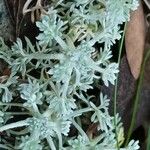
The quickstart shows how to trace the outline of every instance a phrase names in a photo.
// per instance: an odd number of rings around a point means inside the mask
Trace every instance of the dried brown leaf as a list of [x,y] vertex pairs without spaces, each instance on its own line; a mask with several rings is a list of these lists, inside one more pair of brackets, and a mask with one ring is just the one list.
[[144,16],[143,7],[141,3],[140,4],[137,10],[131,13],[131,18],[127,25],[127,28],[125,38],[125,42],[127,58],[130,68],[131,72],[135,79],[137,79],[139,77],[141,65],[143,59],[143,55],[145,43],[145,20]]

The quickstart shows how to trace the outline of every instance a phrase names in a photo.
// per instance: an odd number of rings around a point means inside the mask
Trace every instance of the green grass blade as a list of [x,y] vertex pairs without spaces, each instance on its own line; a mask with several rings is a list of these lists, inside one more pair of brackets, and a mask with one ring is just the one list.
[[142,84],[144,76],[144,69],[147,61],[150,55],[150,50],[147,51],[149,52],[147,52],[142,64],[141,69],[140,76],[138,82],[136,94],[134,103],[132,117],[130,126],[127,137],[125,145],[127,146],[129,142],[131,135],[132,134],[135,123],[137,113],[139,101],[140,101],[140,96]]
[[[114,109],[113,107],[114,113],[114,118],[115,132],[117,143],[117,149],[119,150],[120,149],[118,140],[117,127],[116,119],[117,109],[117,100],[118,86],[118,73],[117,76],[115,83],[114,95],[113,100],[114,106],[113,104]],[[121,60],[121,56],[122,52],[124,39],[125,35],[126,27],[126,22],[124,28],[124,29],[122,37],[120,44],[119,50],[118,61],[117,60],[118,64],[120,64]]]

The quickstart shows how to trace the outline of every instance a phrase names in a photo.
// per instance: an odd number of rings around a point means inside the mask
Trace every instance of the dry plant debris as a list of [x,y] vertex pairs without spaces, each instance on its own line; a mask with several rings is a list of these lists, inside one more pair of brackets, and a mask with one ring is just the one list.
[[127,56],[127,60],[128,60],[132,75],[133,75],[136,80],[139,77],[141,65],[143,58],[144,49],[145,43],[145,21],[143,9],[142,3],[141,2],[137,10],[133,12],[132,11],[131,18],[130,22],[128,22],[127,27],[125,39],[126,52]]

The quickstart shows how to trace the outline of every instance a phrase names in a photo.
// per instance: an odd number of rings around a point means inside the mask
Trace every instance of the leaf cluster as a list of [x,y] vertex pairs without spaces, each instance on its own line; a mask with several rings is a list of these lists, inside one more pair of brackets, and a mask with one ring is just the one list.
[[[117,115],[117,127],[114,124],[114,117],[110,116],[108,111],[109,99],[101,93],[99,99],[99,107],[94,102],[95,97],[87,94],[87,90],[93,88],[93,85],[96,80],[101,81],[107,86],[114,83],[118,69],[118,64],[111,61],[112,56],[111,47],[115,42],[121,38],[120,25],[129,19],[130,11],[135,9],[139,3],[135,0],[133,1],[127,0],[68,0],[58,0],[52,1],[48,12],[36,24],[41,33],[36,37],[38,42],[33,46],[29,39],[25,37],[26,44],[22,43],[21,39],[18,38],[16,42],[11,48],[7,47],[1,38],[0,56],[8,65],[11,72],[10,76],[2,77],[5,79],[0,84],[0,92],[2,99],[0,103],[0,132],[6,131],[7,136],[15,136],[14,143],[8,143],[5,139],[1,139],[1,147],[8,149],[39,150],[71,150],[79,150],[83,149],[100,150],[117,150],[117,140],[118,138],[120,148],[124,140],[122,123]],[[98,123],[99,136],[92,138],[87,135],[82,126],[82,116],[88,113],[91,115],[90,122]],[[121,148],[121,150],[139,150],[138,142],[131,141],[126,148]],[[27,115],[27,119],[16,121],[14,115]],[[77,137],[69,137],[72,127],[76,129],[78,133]],[[19,112],[11,112],[14,106],[18,108]],[[115,128],[117,129],[119,137],[115,135]],[[95,47],[96,43],[100,43],[100,47]],[[8,121],[14,118],[12,124]]]

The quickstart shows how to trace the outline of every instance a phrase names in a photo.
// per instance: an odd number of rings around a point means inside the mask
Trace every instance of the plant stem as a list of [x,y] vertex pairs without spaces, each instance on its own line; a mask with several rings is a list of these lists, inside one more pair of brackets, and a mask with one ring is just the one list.
[[64,55],[62,54],[50,54],[36,53],[32,53],[34,54],[29,54],[24,57],[27,57],[29,59],[35,59],[48,60],[60,60],[64,59]]
[[72,122],[75,127],[83,137],[85,137],[88,142],[89,140],[89,139],[87,135],[80,126],[76,123],[74,119],[72,119]]
[[59,149],[61,150],[62,148],[62,144],[63,146],[62,142],[62,138],[61,131],[56,131],[57,137],[58,135],[59,145]]
[[27,134],[29,133],[27,132],[29,132],[27,128],[24,129],[20,131],[18,131],[10,130],[9,133],[14,135],[17,136],[15,135],[19,136],[22,135],[20,136]]
[[85,108],[78,110],[77,110],[65,117],[70,118],[80,116],[84,113],[92,111],[95,111],[93,109],[88,107],[89,108]]
[[[113,97],[114,107],[114,121],[115,129],[115,133],[117,144],[117,149],[119,150],[120,149],[119,146],[118,138],[117,129],[116,115],[117,113],[117,101],[118,87],[118,73],[116,79],[115,83],[114,98]],[[123,47],[123,44],[125,35],[126,27],[126,22],[125,24],[123,34],[120,45],[119,52],[118,60],[118,64],[120,64],[122,51]]]
[[15,106],[20,107],[24,107],[22,103],[6,103],[0,102],[0,106],[14,106],[17,107]]
[[40,114],[38,107],[34,102],[32,105],[32,106],[34,110],[33,112],[36,114]]
[[138,84],[135,98],[133,110],[132,118],[130,126],[128,133],[127,139],[125,145],[127,146],[131,136],[135,123],[137,111],[139,102],[140,101],[141,89],[144,76],[144,69],[147,61],[150,56],[150,50],[147,51],[149,52],[147,52],[141,67],[140,77],[138,81]]
[[5,115],[32,115],[28,112],[5,112]]
[[0,128],[0,132],[6,131],[6,130],[19,127],[26,126],[28,125],[27,121],[25,120],[21,121],[20,121],[13,123],[8,124],[1,127]]
[[56,150],[56,148],[52,139],[50,135],[49,137],[46,138],[49,145],[51,149],[52,150]]
[[67,49],[67,45],[59,36],[55,36],[57,37],[54,37],[57,42],[58,44],[59,42],[59,44],[65,51]]

